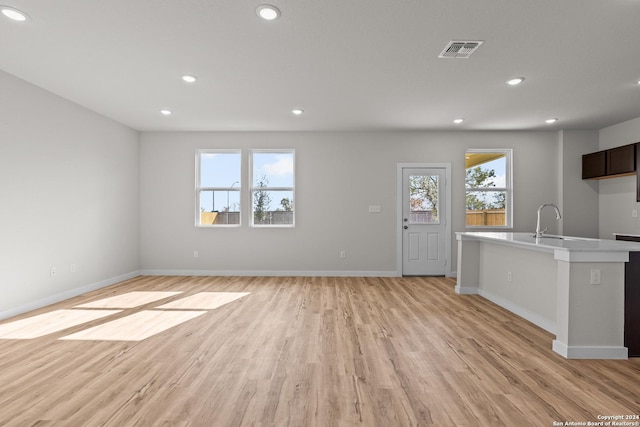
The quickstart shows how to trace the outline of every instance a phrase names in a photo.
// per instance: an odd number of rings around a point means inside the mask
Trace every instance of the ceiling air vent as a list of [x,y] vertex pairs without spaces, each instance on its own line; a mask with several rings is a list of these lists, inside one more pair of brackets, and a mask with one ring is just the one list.
[[483,42],[484,41],[451,41],[440,54],[438,58],[448,58],[465,59],[470,57],[472,53],[474,53]]

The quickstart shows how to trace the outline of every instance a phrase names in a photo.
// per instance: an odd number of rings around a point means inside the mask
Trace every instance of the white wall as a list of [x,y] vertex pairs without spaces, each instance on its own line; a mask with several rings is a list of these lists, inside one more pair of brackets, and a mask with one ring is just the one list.
[[[453,232],[464,230],[464,151],[469,148],[514,148],[514,231],[534,231],[537,207],[544,202],[564,205],[565,231],[569,220],[583,211],[568,207],[575,184],[563,185],[575,167],[569,157],[580,154],[584,135],[549,132],[337,132],[139,133],[0,71],[0,222],[3,226],[0,241],[0,318],[5,317],[137,274],[140,269],[150,272],[241,273],[396,274],[396,234],[400,225],[396,215],[396,168],[398,163],[452,163]],[[200,229],[193,226],[195,148],[296,148],[297,174],[297,226],[292,229],[251,229],[245,223],[240,229]],[[588,235],[591,229],[589,221],[576,221],[573,235]],[[600,144],[620,139],[617,134],[629,124],[615,129],[615,138],[603,129]],[[550,233],[559,232],[559,225],[551,216],[542,218]],[[455,270],[457,250],[453,236],[450,268]],[[366,211],[370,204],[382,205],[382,213],[372,215]],[[339,250],[346,250],[347,259],[339,259]],[[57,276],[50,277],[50,267],[57,267]],[[630,133],[636,135],[637,126],[632,123]],[[199,250],[200,258],[193,258],[193,250]]]
[[599,238],[599,180],[582,180],[582,155],[599,150],[598,145],[598,131],[559,131],[560,153],[559,171],[560,175],[559,183],[560,187],[560,207],[563,218],[561,224],[560,234],[571,236]]
[[[599,222],[600,238],[607,239],[613,239],[613,233],[623,233],[640,234],[640,217],[632,217],[632,210],[640,210],[640,205],[636,201],[636,176],[599,180],[599,193],[600,217]],[[599,150],[603,150],[637,142],[640,142],[640,117],[632,120],[601,129],[599,133]]]
[[[536,209],[541,203],[559,203],[558,178],[558,133],[550,132],[248,132],[228,133],[180,133],[141,133],[141,270],[152,273],[251,273],[396,274],[396,234],[400,224],[396,216],[396,166],[401,162],[452,163],[453,232],[464,230],[464,153],[467,148],[514,148],[515,231],[535,231]],[[196,148],[296,148],[296,227],[292,229],[252,229],[245,224],[240,228],[194,228],[194,176],[195,152]],[[457,251],[455,238],[452,238],[451,268],[455,271]],[[370,204],[381,205],[383,212],[374,214],[366,212]],[[549,232],[559,231],[556,219],[548,219]],[[340,250],[346,250],[347,259],[339,259]],[[199,258],[193,258],[193,250],[199,251]]]
[[[2,228],[0,242],[0,318],[19,313],[134,274],[138,270],[139,258],[138,172],[139,154],[138,133],[126,127],[41,89],[0,71],[0,223]],[[50,277],[50,267],[56,267],[56,277]],[[77,272],[71,272],[71,264],[75,264]]]

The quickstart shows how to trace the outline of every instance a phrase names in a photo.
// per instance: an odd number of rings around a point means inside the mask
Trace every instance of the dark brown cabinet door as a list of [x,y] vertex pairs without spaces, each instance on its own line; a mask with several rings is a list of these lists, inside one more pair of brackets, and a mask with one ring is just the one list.
[[[640,202],[640,171],[636,171],[636,187],[637,199],[636,197],[637,202]],[[640,145],[640,144],[636,144],[636,166],[640,165],[640,147],[637,146]]]
[[628,349],[628,355],[631,357],[640,357],[640,253],[634,252],[629,254],[631,260],[626,264],[625,275],[625,320],[624,333],[625,345]]
[[[624,344],[628,349],[628,357],[640,357],[640,252],[629,252],[629,261],[625,265],[625,296],[624,327]],[[632,236],[616,235],[616,240],[640,242],[640,237]]]
[[602,177],[606,175],[606,152],[604,151],[597,152],[588,154],[582,156],[582,179],[586,179],[593,178]]
[[635,145],[629,145],[607,150],[607,154],[606,158],[607,162],[606,175],[612,175],[635,172]]

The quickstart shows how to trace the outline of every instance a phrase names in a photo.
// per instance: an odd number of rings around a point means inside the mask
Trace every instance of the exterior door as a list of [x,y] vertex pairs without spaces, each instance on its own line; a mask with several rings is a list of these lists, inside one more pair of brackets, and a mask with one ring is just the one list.
[[419,275],[444,275],[446,271],[445,233],[446,229],[446,194],[445,169],[435,168],[402,168],[402,251],[403,267],[402,274],[406,276]]

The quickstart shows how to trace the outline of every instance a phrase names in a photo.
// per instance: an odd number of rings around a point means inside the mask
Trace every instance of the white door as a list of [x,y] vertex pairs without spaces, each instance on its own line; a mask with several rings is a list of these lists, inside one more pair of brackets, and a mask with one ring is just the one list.
[[402,175],[402,247],[402,257],[403,261],[402,274],[406,276],[419,275],[444,275],[446,271],[445,233],[446,229],[446,204],[445,178],[446,174],[444,168],[402,168]]

